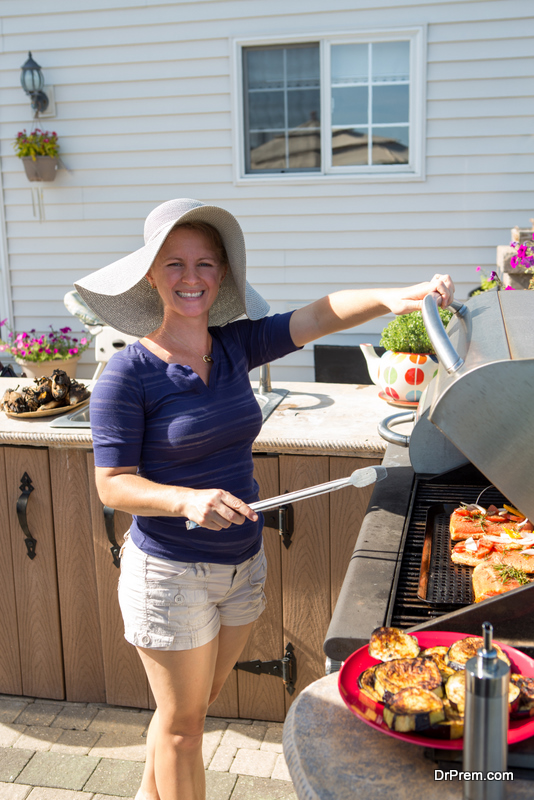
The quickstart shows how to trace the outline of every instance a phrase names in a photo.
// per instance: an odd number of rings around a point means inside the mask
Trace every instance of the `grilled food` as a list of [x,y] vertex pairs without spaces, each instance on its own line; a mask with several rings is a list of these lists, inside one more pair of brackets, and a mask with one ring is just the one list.
[[463,715],[465,708],[465,673],[464,670],[457,672],[448,679],[445,685],[445,691],[446,697],[449,702],[451,709],[458,714]]
[[447,646],[435,646],[421,651],[420,656],[423,657],[431,657],[437,665],[443,680],[446,681],[455,671],[453,668],[446,664],[445,657],[449,649]]
[[513,672],[510,677],[510,681],[511,685],[515,685],[519,690],[519,700],[517,708],[513,713],[514,716],[534,716],[534,678],[527,677]]
[[[449,649],[445,657],[446,664],[456,670],[464,670],[468,660],[476,656],[478,651],[483,645],[483,637],[476,636],[472,636],[456,641]],[[498,657],[510,666],[510,660],[498,645],[494,643],[493,646],[497,652]]]
[[432,726],[428,733],[437,738],[451,740],[459,739],[463,737],[464,725],[464,715],[453,709],[449,700],[446,698],[442,700],[445,713],[445,719]]
[[380,627],[373,631],[369,645],[369,653],[372,657],[384,662],[402,658],[414,658],[419,655],[420,649],[416,638],[394,627]]
[[474,569],[472,578],[474,595],[477,603],[489,598],[505,593],[528,583],[530,579],[526,573],[506,564],[501,561],[497,562],[490,558],[487,562],[483,562]]
[[371,667],[363,672],[359,677],[358,684],[362,692],[376,702],[380,702],[380,697],[375,689],[375,667]]
[[384,710],[383,717],[389,728],[398,732],[417,732],[426,730],[445,719],[445,713],[441,699],[434,692],[418,687],[407,687],[397,692]]
[[20,392],[8,389],[0,401],[0,410],[12,413],[26,413],[52,409],[77,404],[90,397],[90,393],[86,386],[71,378],[62,370],[54,370],[52,377],[41,377],[34,380],[35,385],[23,388]]
[[374,689],[382,700],[389,704],[391,697],[402,689],[410,687],[416,687],[430,691],[441,697],[443,693],[442,680],[440,672],[434,660],[430,658],[412,658],[408,659],[398,659],[383,663],[377,666],[375,670],[375,680]]

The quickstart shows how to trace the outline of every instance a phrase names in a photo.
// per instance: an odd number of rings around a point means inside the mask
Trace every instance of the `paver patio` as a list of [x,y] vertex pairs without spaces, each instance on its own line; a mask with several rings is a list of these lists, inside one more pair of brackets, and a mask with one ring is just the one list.
[[[0,800],[128,800],[134,797],[140,782],[146,750],[146,731],[153,712],[95,704],[73,703],[0,695]],[[203,747],[207,800],[297,800],[282,752],[282,723],[221,719],[207,718]]]

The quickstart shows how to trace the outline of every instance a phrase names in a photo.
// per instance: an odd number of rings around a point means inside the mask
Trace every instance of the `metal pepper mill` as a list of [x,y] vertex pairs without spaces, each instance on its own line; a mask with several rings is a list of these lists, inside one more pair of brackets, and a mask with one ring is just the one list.
[[493,627],[488,621],[482,624],[483,646],[467,663],[465,669],[466,686],[465,705],[463,763],[463,771],[471,773],[482,773],[482,779],[463,780],[464,800],[505,800],[505,780],[484,780],[488,773],[504,773],[507,769],[508,745],[508,697],[510,668],[505,662],[497,657],[497,653],[492,644]]

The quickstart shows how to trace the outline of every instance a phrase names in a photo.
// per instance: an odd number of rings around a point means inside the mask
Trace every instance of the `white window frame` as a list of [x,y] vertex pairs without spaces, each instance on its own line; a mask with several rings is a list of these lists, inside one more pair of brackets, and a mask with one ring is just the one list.
[[[304,34],[296,36],[277,36],[231,39],[233,148],[234,184],[241,185],[283,183],[300,184],[342,182],[400,182],[425,180],[426,102],[426,26],[415,27],[316,34]],[[245,158],[243,75],[243,49],[249,47],[300,44],[318,44],[320,52],[321,132],[321,171],[272,173],[246,173]],[[334,167],[331,163],[331,96],[330,47],[335,44],[368,43],[393,41],[410,40],[410,132],[409,163],[405,165],[365,165]]]

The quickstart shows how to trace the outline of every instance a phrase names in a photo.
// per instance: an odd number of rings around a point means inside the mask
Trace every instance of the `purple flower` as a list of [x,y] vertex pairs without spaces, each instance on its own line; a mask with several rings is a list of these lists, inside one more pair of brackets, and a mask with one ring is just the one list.
[[70,348],[68,351],[69,355],[76,355],[78,352],[78,348]]
[[66,328],[61,328],[60,331],[62,334],[66,334],[71,332],[71,331],[70,327],[64,327]]
[[1,321],[0,322],[0,327],[4,326],[7,322],[7,318]]
[[490,274],[489,279],[490,282],[494,282],[498,277],[496,272],[494,271],[493,270]]

